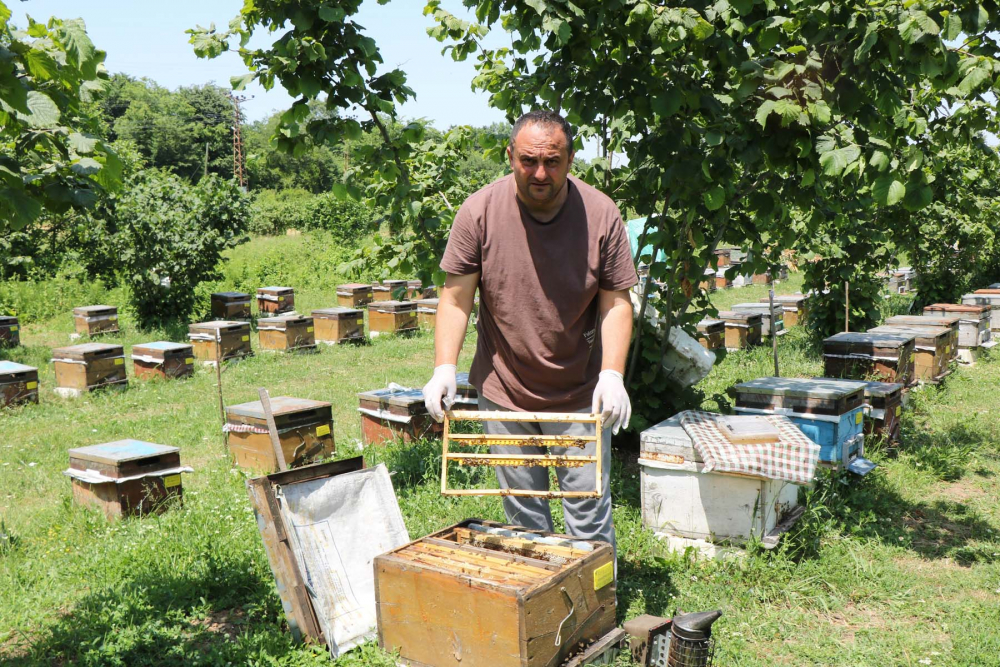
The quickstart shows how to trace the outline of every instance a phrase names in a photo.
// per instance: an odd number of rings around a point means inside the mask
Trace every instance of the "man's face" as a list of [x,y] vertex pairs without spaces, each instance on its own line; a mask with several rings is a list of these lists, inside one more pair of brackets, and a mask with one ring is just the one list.
[[573,156],[564,133],[558,126],[547,124],[529,124],[519,131],[512,146],[508,148],[508,154],[517,187],[522,199],[526,202],[544,206],[556,199],[565,184]]

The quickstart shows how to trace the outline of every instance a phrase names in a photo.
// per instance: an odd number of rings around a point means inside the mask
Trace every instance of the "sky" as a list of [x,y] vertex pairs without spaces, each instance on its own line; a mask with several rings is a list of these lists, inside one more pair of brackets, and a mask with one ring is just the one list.
[[[241,8],[243,0],[29,0],[25,2],[9,2],[16,24],[25,27],[27,14],[40,23],[55,15],[60,18],[83,18],[96,47],[107,52],[107,70],[151,79],[168,88],[213,82],[228,89],[230,77],[248,71],[235,53],[227,53],[212,61],[196,58],[184,30],[213,23],[224,29]],[[385,6],[366,0],[356,20],[379,45],[387,70],[398,67],[407,72],[409,85],[418,96],[400,109],[405,118],[427,118],[440,130],[458,124],[483,125],[505,120],[502,112],[489,108],[486,94],[471,92],[474,59],[459,64],[440,52],[443,45],[427,35],[425,29],[435,24],[431,17],[422,15],[423,0],[396,0]],[[274,111],[288,108],[292,99],[278,86],[268,92],[254,83],[241,94],[254,96],[242,106],[249,121],[264,119]],[[458,0],[444,0],[442,7],[463,19],[471,16]],[[487,44],[504,44],[504,34],[489,35]],[[275,36],[265,34],[256,43],[262,46]]]

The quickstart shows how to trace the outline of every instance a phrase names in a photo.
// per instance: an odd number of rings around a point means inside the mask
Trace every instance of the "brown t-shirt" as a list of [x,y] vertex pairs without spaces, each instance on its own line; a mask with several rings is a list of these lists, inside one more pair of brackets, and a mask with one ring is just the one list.
[[513,175],[508,175],[481,189],[468,198],[457,212],[440,268],[447,273],[461,275],[481,272],[478,344],[469,379],[485,397],[509,409],[528,411],[569,411],[589,407],[602,363],[598,326],[598,290],[623,290],[637,284],[627,233],[616,205],[609,197],[570,175],[568,198],[557,216],[547,223],[538,222],[517,199]]

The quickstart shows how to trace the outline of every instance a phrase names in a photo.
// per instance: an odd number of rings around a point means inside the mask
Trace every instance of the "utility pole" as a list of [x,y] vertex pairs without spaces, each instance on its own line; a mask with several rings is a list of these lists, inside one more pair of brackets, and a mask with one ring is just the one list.
[[207,177],[208,173],[209,151],[209,144],[206,140],[205,149],[205,154],[203,166],[203,177]]
[[244,121],[243,115],[240,107],[240,103],[252,98],[241,96],[235,96],[228,92],[228,96],[234,107],[233,142],[234,177],[238,182],[241,188],[246,189],[246,170],[244,150],[241,128]]

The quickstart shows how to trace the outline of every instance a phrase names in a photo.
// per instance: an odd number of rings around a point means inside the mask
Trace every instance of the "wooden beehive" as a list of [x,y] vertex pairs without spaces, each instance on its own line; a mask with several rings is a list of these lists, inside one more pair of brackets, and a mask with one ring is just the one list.
[[262,318],[257,321],[261,349],[272,351],[295,351],[314,350],[316,346],[315,329],[313,317],[296,315],[292,314],[269,318]]
[[251,320],[251,295],[239,292],[220,292],[211,294],[211,316],[216,319],[223,320]]
[[38,372],[37,368],[9,361],[0,360],[0,408],[27,403],[38,403]]
[[434,298],[428,299],[419,299],[414,301],[417,305],[418,326],[429,329],[434,329],[436,324],[436,313],[440,299]]
[[375,571],[379,643],[384,650],[397,651],[404,664],[422,667],[547,667],[559,665],[581,645],[597,639],[615,627],[616,591],[613,548],[606,543],[541,532],[525,532],[510,526],[471,519],[377,556],[374,563]]
[[[271,397],[270,402],[281,448],[288,467],[303,466],[334,455],[336,450],[335,446],[331,403],[290,397]],[[278,471],[278,464],[270,438],[263,406],[260,400],[226,407],[226,411],[229,448],[237,465],[265,472]]]
[[20,326],[18,318],[13,316],[0,316],[0,348],[7,348],[18,347],[20,344]]
[[771,336],[773,331],[776,335],[781,335],[785,332],[784,311],[780,304],[774,303],[773,322],[770,304],[754,303],[743,303],[732,305],[731,310],[737,312],[756,313],[761,315],[762,331],[762,335],[767,336]]
[[894,333],[914,337],[914,376],[916,380],[932,383],[940,382],[950,371],[952,330],[944,327],[915,327],[903,325],[884,325],[868,330],[872,333]]
[[294,299],[294,289],[289,287],[277,286],[270,286],[257,289],[256,293],[258,314],[262,314],[272,315],[292,312],[295,310]]
[[793,483],[748,475],[704,470],[704,462],[677,415],[642,432],[640,436],[641,510],[643,524],[672,547],[681,550],[689,546],[700,546],[697,541],[718,544],[742,544],[754,538],[761,539],[765,547],[774,547],[787,524],[802,512],[798,507],[798,486]]
[[770,271],[767,272],[757,274],[753,274],[751,282],[755,285],[770,285],[774,282]]
[[831,377],[861,380],[875,379],[887,382],[897,382],[907,386],[914,382],[914,358],[915,336],[891,333],[869,333],[843,332],[823,340],[824,376]]
[[978,289],[973,292],[973,294],[980,295],[980,294],[985,295],[1000,295],[1000,288],[996,288],[990,287],[992,288],[988,288]]
[[716,273],[715,284],[717,289],[726,289],[732,287],[733,283],[731,279],[727,275],[727,270],[724,268],[720,268]]
[[134,374],[136,378],[160,377],[166,379],[174,379],[194,375],[194,353],[192,345],[161,341],[133,346],[131,353],[134,366]]
[[721,311],[717,317],[725,323],[725,345],[727,349],[732,350],[742,349],[761,344],[763,327],[761,314],[756,313],[729,311]]
[[220,350],[223,361],[248,357],[253,355],[250,338],[250,324],[246,322],[230,321],[215,321],[190,324],[188,337],[192,343],[196,359],[206,363],[217,363]]
[[959,348],[973,350],[991,341],[990,321],[991,317],[989,307],[982,305],[972,305],[944,304],[940,303],[924,306],[923,315],[934,317],[943,317],[956,316],[961,318],[959,324]]
[[312,310],[312,316],[314,321],[316,341],[331,344],[337,344],[347,342],[364,340],[365,333],[364,322],[364,314],[362,310],[349,307],[336,307],[331,308]]
[[718,248],[712,252],[716,258],[716,264],[717,268],[729,267],[731,255],[731,248]]
[[362,416],[362,438],[365,445],[382,445],[399,440],[408,443],[421,438],[434,436],[441,432],[441,426],[431,418],[425,406],[421,389],[396,388],[388,388],[358,393],[359,411]]
[[372,302],[380,302],[392,300],[391,290],[386,286],[379,282],[373,282],[371,286],[373,297]]
[[53,349],[52,354],[56,378],[57,393],[64,395],[76,395],[102,388],[114,386],[124,388],[127,384],[127,376],[123,349],[122,345],[92,343],[83,344]]
[[337,286],[337,295],[338,305],[342,307],[353,308],[364,305],[373,301],[373,288],[371,284],[353,283],[342,284]]
[[987,306],[990,310],[990,327],[992,332],[1000,332],[1000,293],[994,294],[974,293],[976,294],[967,294],[962,297],[962,301],[963,305],[978,305]]
[[383,334],[401,333],[418,329],[417,306],[416,302],[390,301],[377,301],[368,305],[368,316],[369,332],[372,337]]
[[[775,295],[774,300],[776,308],[781,307],[783,311],[784,325],[786,328],[804,323],[808,311],[807,306],[807,297],[798,293],[797,295]],[[769,297],[759,299],[759,303],[769,303]]]
[[887,318],[883,324],[887,326],[901,326],[927,328],[939,328],[943,327],[949,330],[951,334],[948,346],[950,360],[957,360],[960,342],[960,326],[961,318],[957,316],[951,317],[934,317],[923,315],[912,316],[908,315],[900,315]]
[[381,286],[386,292],[381,293],[387,298],[383,300],[398,301],[407,301],[409,292],[409,281],[396,279],[387,279],[382,281]]
[[91,336],[95,335],[119,332],[117,307],[112,306],[100,305],[73,308],[75,329],[78,334]]
[[902,403],[904,387],[898,383],[887,383],[875,381],[859,381],[858,384],[863,387],[865,399],[867,404],[864,432],[866,436],[872,436],[884,438],[887,444],[894,447],[900,443],[900,425],[902,410]]
[[857,382],[826,378],[811,379],[776,377],[766,377],[735,385],[732,390],[736,393],[735,409],[738,414],[754,415],[761,414],[777,414],[785,416],[798,426],[807,437],[820,446],[819,461],[833,465],[845,464],[863,453],[863,430],[864,388]]
[[699,343],[708,350],[722,349],[726,346],[725,336],[726,334],[725,323],[721,320],[706,318],[698,323],[697,328],[699,334],[698,339]]
[[114,442],[69,450],[70,468],[63,473],[72,478],[74,500],[79,504],[99,508],[110,518],[161,511],[168,506],[168,501],[182,499],[181,473],[191,470],[181,466],[179,448],[133,440],[122,440]]
[[702,280],[699,284],[699,289],[706,292],[714,292],[716,289],[716,269],[708,268],[704,271]]

